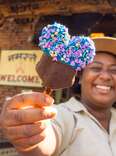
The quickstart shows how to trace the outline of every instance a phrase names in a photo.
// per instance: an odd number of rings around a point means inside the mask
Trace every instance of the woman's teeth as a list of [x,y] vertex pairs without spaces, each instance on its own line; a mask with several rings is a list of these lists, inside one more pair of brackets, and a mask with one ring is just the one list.
[[96,88],[101,90],[105,92],[110,91],[111,87],[109,86],[97,85],[96,84]]

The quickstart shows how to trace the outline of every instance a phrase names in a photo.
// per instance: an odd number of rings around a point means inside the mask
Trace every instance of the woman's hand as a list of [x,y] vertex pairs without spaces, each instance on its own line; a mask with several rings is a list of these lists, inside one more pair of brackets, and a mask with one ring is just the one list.
[[54,117],[55,116],[55,112],[49,111],[45,109],[45,108],[49,106],[49,107],[53,104],[53,100],[50,96],[43,93],[32,92],[30,93],[25,93],[17,95],[6,101],[6,102],[3,106],[3,108],[0,117],[0,126],[2,130],[3,135],[13,144],[18,151],[27,151],[34,148],[46,138],[45,133],[44,133],[47,126],[45,121],[48,121],[45,119],[50,119]]

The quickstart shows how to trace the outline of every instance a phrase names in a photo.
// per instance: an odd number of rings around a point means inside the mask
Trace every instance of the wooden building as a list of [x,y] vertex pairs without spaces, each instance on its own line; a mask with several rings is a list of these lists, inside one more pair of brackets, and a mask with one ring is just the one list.
[[116,33],[116,27],[115,29],[116,21],[116,1],[114,0],[19,0],[0,0],[0,48],[3,49],[31,49],[36,48],[29,42],[31,39],[32,35],[34,31],[39,29],[45,25],[52,22],[57,21],[67,25],[69,28],[71,32],[71,34],[82,33],[89,35],[92,32],[103,32],[106,34],[111,35]]

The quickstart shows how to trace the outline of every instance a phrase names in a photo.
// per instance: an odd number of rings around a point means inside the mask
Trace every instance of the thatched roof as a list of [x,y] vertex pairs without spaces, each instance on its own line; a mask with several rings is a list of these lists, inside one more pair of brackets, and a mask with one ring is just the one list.
[[76,13],[94,12],[105,13],[116,13],[116,0],[33,0],[0,0],[0,14],[1,14],[6,17],[13,16],[19,16],[44,15],[56,15],[60,14],[65,15]]
[[[50,16],[70,16],[70,17],[75,14],[78,16],[80,14],[89,14],[87,13],[96,14],[100,14],[100,20],[102,15],[103,16],[107,14],[110,14],[114,16],[110,16],[110,21],[106,20],[107,21],[103,23],[103,31],[106,26],[109,29],[113,30],[113,32],[115,31],[116,19],[116,0],[0,0],[0,27],[4,22],[5,20],[11,18],[15,19],[15,21],[20,22],[20,19],[22,23],[28,21],[34,23],[36,22],[36,19],[41,19],[41,17]],[[46,18],[43,22],[44,23],[46,22]]]

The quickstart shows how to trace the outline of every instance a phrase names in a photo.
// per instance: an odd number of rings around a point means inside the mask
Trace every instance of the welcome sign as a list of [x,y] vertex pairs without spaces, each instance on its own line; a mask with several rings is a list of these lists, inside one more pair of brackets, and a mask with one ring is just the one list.
[[38,50],[2,50],[0,53],[0,85],[8,85],[25,86],[40,87],[42,86],[42,82],[37,73],[35,69],[35,67],[37,63],[40,59],[42,54],[42,52]]

